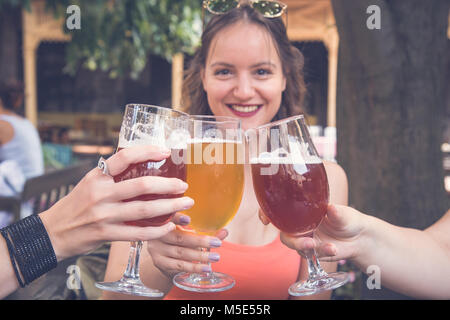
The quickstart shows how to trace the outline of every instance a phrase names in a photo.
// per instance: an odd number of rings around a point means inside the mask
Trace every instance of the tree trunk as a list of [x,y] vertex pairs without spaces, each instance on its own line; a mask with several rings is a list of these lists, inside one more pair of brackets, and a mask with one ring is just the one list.
[[[443,215],[449,207],[449,198],[444,189],[442,158],[440,148],[445,110],[445,72],[447,65],[447,31],[449,2],[445,0],[424,1],[420,0],[396,1],[378,0],[332,0],[333,8],[340,39],[337,99],[338,160],[348,174],[350,205],[357,209],[397,225],[422,229],[430,225]],[[381,15],[381,29],[370,30],[365,23],[371,14],[365,12],[370,5],[378,5]],[[399,298],[382,290],[369,291],[363,280],[363,298]]]

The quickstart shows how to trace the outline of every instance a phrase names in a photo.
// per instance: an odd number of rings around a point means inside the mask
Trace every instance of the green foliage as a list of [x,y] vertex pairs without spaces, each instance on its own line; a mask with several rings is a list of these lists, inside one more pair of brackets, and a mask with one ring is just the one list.
[[160,56],[170,61],[173,55],[178,52],[192,53],[199,42],[201,31],[201,12],[200,1],[194,0],[128,0],[116,1],[88,0],[70,1],[47,0],[47,4],[58,14],[65,14],[64,10],[70,5],[75,4],[80,7],[81,15],[81,30],[64,30],[73,37],[67,49],[67,65],[66,70],[71,73],[75,73],[80,63],[92,70],[99,68],[104,71],[108,71],[111,77],[123,76],[128,74],[133,78],[137,78],[139,74],[145,67],[148,55],[152,54]]
[[27,9],[28,10],[30,10],[30,1],[32,0],[0,0],[0,10],[1,10],[3,6],[10,6],[12,7],[21,6]]
[[[80,9],[81,23],[81,30],[68,30],[64,24],[64,32],[70,35],[72,39],[67,48],[66,65],[65,71],[74,74],[81,65],[91,70],[101,69],[108,72],[111,77],[131,75],[135,79],[145,67],[149,54],[158,55],[170,61],[173,55],[178,52],[192,53],[199,42],[202,29],[201,12],[201,0],[61,0],[46,0],[47,9],[53,11],[56,17],[62,17],[66,18],[70,16],[66,11],[69,5],[78,5]],[[27,6],[31,0],[0,0],[0,10],[3,3]]]

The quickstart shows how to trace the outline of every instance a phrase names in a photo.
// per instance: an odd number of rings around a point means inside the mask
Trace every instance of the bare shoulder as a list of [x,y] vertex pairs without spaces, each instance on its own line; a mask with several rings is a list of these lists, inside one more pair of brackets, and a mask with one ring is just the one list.
[[344,205],[348,205],[348,183],[347,176],[343,168],[339,164],[332,162],[324,161],[324,166],[327,174],[330,191],[330,202],[334,204]]
[[335,180],[342,183],[346,183],[347,185],[347,176],[343,168],[338,164],[334,162],[327,161],[323,161],[324,165],[328,178],[331,179]]
[[5,144],[11,140],[14,136],[14,129],[12,125],[8,122],[3,120],[0,120],[0,145]]

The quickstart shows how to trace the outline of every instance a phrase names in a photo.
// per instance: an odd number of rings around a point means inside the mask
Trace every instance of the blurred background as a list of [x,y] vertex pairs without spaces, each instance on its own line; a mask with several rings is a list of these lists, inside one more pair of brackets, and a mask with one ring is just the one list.
[[[346,171],[349,181],[351,206],[399,225],[424,229],[435,221],[449,208],[450,190],[450,128],[449,1],[442,0],[419,1],[383,0],[362,1],[328,0],[283,0],[289,6],[285,20],[290,40],[305,56],[305,79],[308,90],[304,108],[317,149],[324,159],[338,162]],[[115,151],[124,108],[126,103],[141,103],[180,108],[183,72],[199,42],[203,20],[200,0],[132,0],[115,1],[0,0],[0,79],[15,80],[23,84],[25,96],[21,112],[38,130],[42,145],[46,173],[66,168],[86,159],[96,161],[101,156],[109,156]],[[353,284],[337,290],[334,299],[395,298],[400,297],[387,290],[368,290],[365,276],[356,271]],[[379,10],[380,28],[371,28],[369,23],[376,13],[367,9],[374,4]],[[352,266],[342,261],[341,268],[353,271]]]

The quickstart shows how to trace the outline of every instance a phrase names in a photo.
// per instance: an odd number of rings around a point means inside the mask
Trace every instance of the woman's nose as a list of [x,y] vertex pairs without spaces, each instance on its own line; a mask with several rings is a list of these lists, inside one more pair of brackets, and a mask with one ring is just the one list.
[[234,89],[234,93],[235,97],[241,100],[248,100],[253,97],[255,93],[255,89],[251,79],[247,76],[243,75],[238,78],[238,80]]

